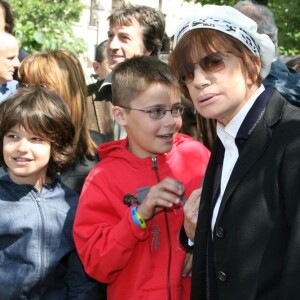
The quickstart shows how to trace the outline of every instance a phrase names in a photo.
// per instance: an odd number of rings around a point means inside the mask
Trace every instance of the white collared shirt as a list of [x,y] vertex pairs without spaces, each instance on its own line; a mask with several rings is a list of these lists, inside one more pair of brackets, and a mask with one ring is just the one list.
[[222,171],[221,180],[220,193],[216,202],[215,206],[213,210],[213,214],[211,222],[211,228],[213,233],[215,224],[218,214],[222,199],[228,182],[233,169],[239,156],[238,149],[235,140],[237,134],[246,116],[250,110],[253,105],[255,101],[258,97],[265,89],[262,84],[259,88],[246,103],[242,109],[238,113],[225,127],[218,122],[217,125],[217,134],[221,141],[225,149]]

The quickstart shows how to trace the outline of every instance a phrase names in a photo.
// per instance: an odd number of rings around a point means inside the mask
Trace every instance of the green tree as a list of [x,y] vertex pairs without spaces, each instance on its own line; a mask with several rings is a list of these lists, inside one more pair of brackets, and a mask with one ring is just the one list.
[[290,1],[286,1],[276,0],[271,1],[269,0],[267,5],[271,10],[273,12],[278,30],[279,47],[281,54],[286,55],[293,55],[300,54],[300,17],[299,0]]
[[[273,13],[278,30],[278,36],[279,42],[280,54],[285,55],[293,55],[300,54],[300,17],[299,0],[290,1],[286,0],[257,0],[256,2],[260,4],[265,5],[270,8]],[[187,2],[191,2],[205,4],[210,4],[227,5],[231,6],[235,4],[238,0],[198,0],[192,1],[186,0]]]
[[16,17],[15,34],[23,48],[32,53],[43,50],[64,48],[79,54],[84,52],[86,48],[85,41],[81,38],[75,37],[73,30],[73,23],[79,20],[81,12],[82,12],[85,6],[79,2],[81,0],[10,0],[10,3],[14,11]]

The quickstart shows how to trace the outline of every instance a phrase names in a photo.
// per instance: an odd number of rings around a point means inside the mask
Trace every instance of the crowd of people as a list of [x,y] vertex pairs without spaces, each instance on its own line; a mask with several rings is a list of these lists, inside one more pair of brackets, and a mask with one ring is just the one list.
[[278,31],[271,9],[247,0],[238,1],[234,6],[205,5],[196,13],[182,20],[177,26],[168,62],[159,58],[165,34],[165,20],[161,12],[149,6],[126,4],[114,9],[108,18],[109,28],[107,40],[97,45],[94,66],[96,80],[95,84],[87,85],[80,59],[66,48],[29,54],[20,46],[14,34],[14,13],[8,1],[0,1],[0,299],[9,300],[25,299],[60,300],[68,299],[91,300],[147,299],[152,300],[239,300],[294,299],[300,293],[300,226],[300,187],[298,180],[300,173],[300,86],[299,55],[285,63],[279,58]]

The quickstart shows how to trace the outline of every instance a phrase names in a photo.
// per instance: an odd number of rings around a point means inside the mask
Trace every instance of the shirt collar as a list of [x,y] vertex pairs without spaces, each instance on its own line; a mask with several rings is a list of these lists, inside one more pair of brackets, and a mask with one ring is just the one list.
[[5,94],[7,90],[7,83],[3,83],[5,84],[0,84],[0,93]]
[[225,126],[218,122],[217,125],[217,135],[220,137],[221,132],[225,131],[228,134],[234,138],[235,138],[246,116],[250,110],[256,100],[259,96],[265,89],[263,85],[261,85],[258,89],[251,97],[246,103],[243,107],[233,119]]
[[103,100],[101,99],[111,100],[112,97],[111,96],[112,75],[110,72],[104,80],[98,91],[97,96],[98,99],[96,100]]

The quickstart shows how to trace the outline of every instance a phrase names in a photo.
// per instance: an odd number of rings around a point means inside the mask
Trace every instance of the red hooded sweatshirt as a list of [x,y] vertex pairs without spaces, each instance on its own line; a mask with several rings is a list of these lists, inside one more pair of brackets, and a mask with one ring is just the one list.
[[187,199],[192,191],[199,188],[211,153],[202,144],[185,135],[177,134],[171,151],[167,154],[141,159],[135,156],[126,149],[128,143],[127,139],[103,144],[98,148],[101,160],[92,170],[86,180],[80,198],[74,225],[74,237],[77,249],[86,271],[90,276],[103,283],[108,283],[107,293],[109,300],[132,300],[136,299],[167,300],[181,300],[189,299],[190,278],[183,279],[181,275],[184,258],[186,254],[179,241],[179,232],[183,223],[183,211],[182,204],[158,213],[151,220],[147,221],[147,228],[143,230],[132,221],[131,208],[125,204],[131,200],[141,203],[145,197],[150,187],[167,177],[171,177],[179,180],[185,184],[185,198]]

